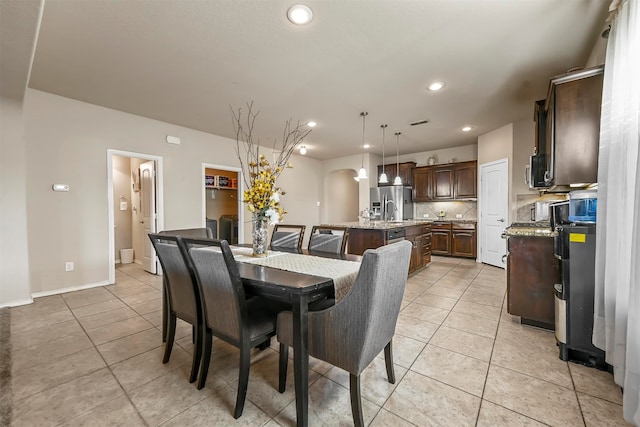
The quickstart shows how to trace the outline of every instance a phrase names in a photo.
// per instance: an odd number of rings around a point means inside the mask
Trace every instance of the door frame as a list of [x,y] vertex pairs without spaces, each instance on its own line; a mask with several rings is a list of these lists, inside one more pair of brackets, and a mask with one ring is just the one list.
[[107,189],[108,211],[108,266],[109,284],[115,283],[115,221],[114,214],[115,202],[113,194],[113,155],[132,158],[155,162],[156,180],[155,192],[156,194],[156,211],[157,215],[156,222],[156,230],[164,230],[163,173],[163,158],[159,156],[148,154],[111,149],[107,149]]
[[[479,191],[478,204],[478,221],[477,258],[477,262],[484,263],[482,248],[482,240],[483,224],[484,220],[482,215],[483,211],[483,205],[482,205],[484,198],[482,192],[482,169],[486,167],[490,167],[504,162],[506,166],[506,203],[507,201],[505,220],[506,218],[505,227],[510,223],[509,219],[510,215],[510,205],[509,158],[500,159],[478,165],[478,187]],[[505,256],[506,254],[506,240],[505,242]],[[503,268],[506,268],[506,261]]]
[[206,227],[206,201],[207,189],[204,184],[205,183],[206,169],[208,168],[221,170],[238,173],[237,200],[238,206],[238,242],[240,243],[244,242],[244,216],[245,210],[242,196],[245,190],[243,173],[242,168],[208,163],[202,163],[202,175],[201,179],[202,187],[202,227]]

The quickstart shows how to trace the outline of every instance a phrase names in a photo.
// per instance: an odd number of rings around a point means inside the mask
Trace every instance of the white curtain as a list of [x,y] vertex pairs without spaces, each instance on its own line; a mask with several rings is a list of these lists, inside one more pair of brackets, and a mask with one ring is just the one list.
[[640,426],[640,182],[640,130],[639,126],[640,104],[640,0],[617,0],[612,3],[613,19],[608,41],[605,65],[599,153],[596,261],[596,284],[593,344],[606,351],[606,361],[614,367],[614,381],[624,388],[623,411],[626,421]]

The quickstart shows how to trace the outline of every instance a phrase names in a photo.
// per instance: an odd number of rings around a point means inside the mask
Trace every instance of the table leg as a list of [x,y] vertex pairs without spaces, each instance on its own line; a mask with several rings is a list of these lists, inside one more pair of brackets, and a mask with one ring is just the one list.
[[308,298],[305,296],[300,296],[299,302],[294,302],[292,309],[293,313],[293,337],[294,359],[294,370],[295,388],[296,406],[297,426],[302,426],[306,427],[308,424],[308,370],[309,366],[308,343]]

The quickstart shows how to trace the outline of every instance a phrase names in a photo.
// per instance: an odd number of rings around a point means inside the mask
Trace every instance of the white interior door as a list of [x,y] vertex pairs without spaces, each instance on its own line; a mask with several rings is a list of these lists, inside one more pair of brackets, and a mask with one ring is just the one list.
[[156,221],[157,219],[155,193],[155,172],[154,161],[148,161],[140,165],[140,171],[141,205],[143,221],[143,248],[144,252],[142,261],[144,270],[154,274],[156,273],[156,254],[150,240],[147,236],[150,233],[155,233],[157,229]]
[[508,214],[508,159],[503,159],[498,161],[480,165],[480,258],[481,262],[503,268],[506,268],[506,240],[500,237],[507,224]]

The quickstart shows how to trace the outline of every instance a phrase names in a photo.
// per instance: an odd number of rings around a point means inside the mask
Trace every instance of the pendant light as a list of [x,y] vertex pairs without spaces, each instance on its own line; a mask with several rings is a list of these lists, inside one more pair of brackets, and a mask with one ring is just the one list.
[[388,180],[387,175],[385,172],[385,131],[388,125],[384,124],[382,126],[381,124],[382,132],[382,145],[383,151],[382,172],[380,175],[378,183],[384,184],[388,183]]
[[396,135],[397,143],[396,164],[397,168],[396,172],[396,176],[394,180],[393,185],[403,185],[402,180],[399,175],[399,163],[398,159],[399,155],[399,137],[401,134],[401,132],[396,132],[395,135]]
[[358,181],[369,178],[367,176],[366,170],[364,167],[364,155],[365,133],[365,123],[366,117],[368,114],[368,112],[361,112],[360,115],[362,116],[363,120],[363,125],[362,148],[362,152],[361,167],[359,171],[358,172],[358,176],[353,178],[357,181]]

